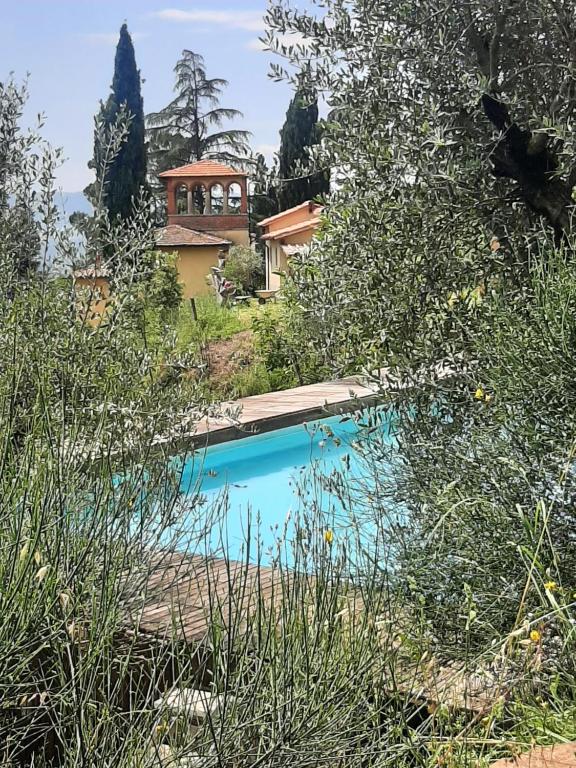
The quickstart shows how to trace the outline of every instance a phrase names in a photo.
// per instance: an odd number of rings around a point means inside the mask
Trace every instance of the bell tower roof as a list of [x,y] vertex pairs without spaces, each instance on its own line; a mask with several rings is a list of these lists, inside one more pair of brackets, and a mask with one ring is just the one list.
[[202,160],[197,162],[189,164],[165,171],[159,174],[159,178],[172,178],[177,177],[194,178],[239,177],[246,177],[248,174],[242,171],[236,170],[224,164],[210,160]]

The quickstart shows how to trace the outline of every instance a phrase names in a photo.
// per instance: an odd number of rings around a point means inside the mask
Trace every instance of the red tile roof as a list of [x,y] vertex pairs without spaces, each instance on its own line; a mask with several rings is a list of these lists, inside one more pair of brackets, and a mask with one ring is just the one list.
[[111,271],[107,268],[96,265],[74,270],[72,275],[76,279],[86,279],[107,278],[111,276]]
[[159,174],[159,178],[176,177],[206,177],[229,176],[247,176],[248,174],[242,171],[236,170],[228,166],[218,162],[210,160],[202,160],[197,162],[168,170]]
[[194,230],[178,225],[169,225],[158,230],[155,235],[157,245],[165,247],[174,246],[227,246],[231,244],[230,241],[207,233]]

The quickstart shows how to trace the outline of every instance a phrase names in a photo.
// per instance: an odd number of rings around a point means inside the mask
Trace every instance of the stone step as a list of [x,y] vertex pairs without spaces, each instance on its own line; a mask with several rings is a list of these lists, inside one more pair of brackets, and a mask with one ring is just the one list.
[[[209,717],[216,718],[223,708],[227,697],[223,694],[215,694],[205,691],[191,688],[173,689],[155,702],[155,709],[166,711],[170,717],[184,716],[193,724],[201,724]],[[229,704],[232,697],[228,697]]]
[[168,745],[161,745],[150,751],[150,768],[207,768],[215,762],[208,760],[195,753],[191,753],[179,756]]

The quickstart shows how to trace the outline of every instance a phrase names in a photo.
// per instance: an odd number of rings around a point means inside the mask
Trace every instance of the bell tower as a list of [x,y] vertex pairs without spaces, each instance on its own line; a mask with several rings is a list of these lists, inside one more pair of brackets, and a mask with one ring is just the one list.
[[202,160],[197,162],[163,172],[158,176],[166,185],[167,196],[168,224],[175,225],[221,237],[239,245],[250,245],[248,209],[247,174],[215,161]]

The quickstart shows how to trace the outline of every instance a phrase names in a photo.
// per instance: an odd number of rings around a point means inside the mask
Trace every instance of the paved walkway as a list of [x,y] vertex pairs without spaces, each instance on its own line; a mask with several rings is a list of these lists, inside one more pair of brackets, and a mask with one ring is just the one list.
[[379,398],[376,386],[363,381],[358,377],[349,377],[340,380],[309,385],[286,390],[248,397],[232,402],[223,404],[223,408],[230,411],[230,415],[222,418],[207,418],[198,424],[195,435],[202,436],[203,443],[214,444],[247,436],[249,434],[261,433],[333,414],[342,413],[377,402]]

